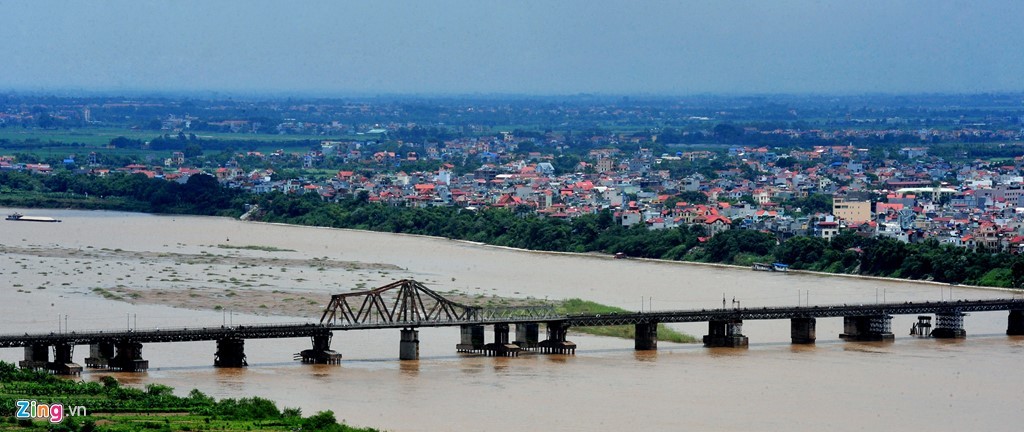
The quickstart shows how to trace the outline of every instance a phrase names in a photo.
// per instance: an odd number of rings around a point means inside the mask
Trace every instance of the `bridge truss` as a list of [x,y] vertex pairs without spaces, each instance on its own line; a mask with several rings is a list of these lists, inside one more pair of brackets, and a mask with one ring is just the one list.
[[421,326],[426,325],[534,320],[556,317],[554,307],[549,305],[539,306],[479,307],[466,305],[446,298],[417,281],[405,279],[370,290],[333,295],[320,320],[320,324],[335,327],[390,326]]

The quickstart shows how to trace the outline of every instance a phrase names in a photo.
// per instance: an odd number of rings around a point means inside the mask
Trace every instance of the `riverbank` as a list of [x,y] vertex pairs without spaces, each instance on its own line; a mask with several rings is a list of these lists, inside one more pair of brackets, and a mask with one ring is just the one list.
[[187,397],[174,396],[172,387],[156,384],[148,385],[144,390],[123,386],[113,377],[106,377],[100,382],[78,382],[56,377],[46,373],[19,369],[12,363],[0,362],[0,415],[6,418],[0,425],[0,430],[53,431],[91,431],[126,432],[148,429],[188,431],[196,430],[263,431],[284,431],[307,430],[335,432],[378,432],[371,428],[355,428],[338,422],[332,411],[323,411],[304,418],[300,409],[292,408],[279,409],[273,401],[256,397],[252,398],[216,400],[197,390],[192,390]]

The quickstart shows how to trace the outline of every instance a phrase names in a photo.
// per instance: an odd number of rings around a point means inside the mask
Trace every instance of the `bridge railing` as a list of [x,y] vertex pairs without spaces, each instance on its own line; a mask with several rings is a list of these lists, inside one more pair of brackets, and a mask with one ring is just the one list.
[[199,327],[164,326],[154,327],[130,328],[75,329],[70,331],[36,332],[28,332],[6,333],[0,334],[0,338],[18,338],[28,335],[69,336],[100,334],[130,334],[143,333],[152,334],[156,333],[165,334],[184,334],[197,331],[208,330],[222,330],[229,331],[261,329],[276,329],[302,327],[319,327],[323,325],[310,321],[304,322],[280,323],[258,323],[223,325],[211,325]]

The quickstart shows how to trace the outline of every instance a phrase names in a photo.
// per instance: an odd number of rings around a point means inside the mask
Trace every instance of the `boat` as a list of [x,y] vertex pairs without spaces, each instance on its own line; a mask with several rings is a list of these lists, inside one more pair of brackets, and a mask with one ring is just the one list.
[[766,263],[753,263],[752,269],[756,271],[781,272],[788,272],[789,265],[781,263],[774,263],[770,264]]
[[7,216],[5,220],[12,221],[18,221],[41,222],[61,222],[61,220],[50,217],[38,216],[26,216],[19,213],[14,213]]

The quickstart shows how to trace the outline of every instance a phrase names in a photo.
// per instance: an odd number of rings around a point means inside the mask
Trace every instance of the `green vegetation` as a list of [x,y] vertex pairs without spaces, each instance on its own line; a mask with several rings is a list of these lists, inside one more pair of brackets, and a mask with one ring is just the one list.
[[[354,432],[376,430],[365,428],[354,428],[337,423],[333,412],[327,410],[303,419],[300,409],[288,408],[280,411],[273,401],[257,397],[217,401],[197,390],[192,390],[187,397],[175,396],[171,387],[159,384],[149,384],[144,390],[121,386],[113,377],[105,377],[99,382],[80,382],[59,378],[43,372],[22,370],[10,363],[0,362],[0,424],[0,430],[79,431],[83,432],[100,431],[121,432],[153,429],[164,431],[231,430],[285,431],[302,430]],[[58,424],[51,424],[45,419],[19,420],[15,418],[16,400],[35,400],[39,403],[62,403],[67,413],[71,407],[84,406],[87,412],[85,417],[67,417]]]
[[261,251],[272,252],[296,252],[292,249],[286,249],[269,246],[249,245],[242,246],[238,246],[222,244],[218,244],[217,247],[223,249],[255,250]]
[[[575,298],[563,302],[555,309],[562,314],[600,314],[633,313],[624,309]],[[572,330],[584,333],[602,336],[607,336],[631,339],[635,337],[635,328],[631,325],[619,326],[576,327]],[[658,324],[658,340],[679,343],[694,343],[700,340],[690,335],[676,331],[663,324]]]

